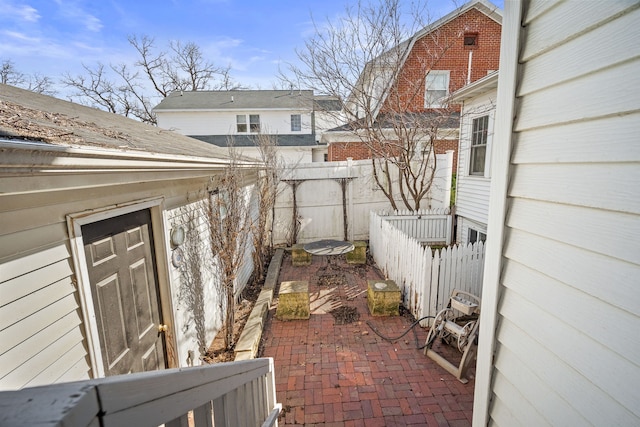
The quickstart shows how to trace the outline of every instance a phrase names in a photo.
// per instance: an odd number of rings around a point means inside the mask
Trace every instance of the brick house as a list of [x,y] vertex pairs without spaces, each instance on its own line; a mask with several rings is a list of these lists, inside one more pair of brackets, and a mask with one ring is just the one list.
[[[414,113],[440,115],[446,127],[441,126],[435,145],[436,153],[443,153],[449,150],[455,150],[454,157],[457,163],[458,132],[460,106],[456,105],[446,105],[444,101],[452,93],[466,84],[473,82],[498,69],[502,14],[496,6],[484,0],[475,0],[467,3],[418,32],[399,46],[404,52],[397,76],[388,80],[383,91],[387,94],[380,97],[379,105],[374,112],[376,119],[382,121],[384,116],[398,110],[397,100],[401,100],[404,111]],[[353,135],[358,125],[351,123],[330,130],[323,135],[321,142],[327,143],[328,161],[340,161],[350,157],[356,160],[371,158],[372,152]],[[395,104],[391,106],[389,100],[393,100]]]

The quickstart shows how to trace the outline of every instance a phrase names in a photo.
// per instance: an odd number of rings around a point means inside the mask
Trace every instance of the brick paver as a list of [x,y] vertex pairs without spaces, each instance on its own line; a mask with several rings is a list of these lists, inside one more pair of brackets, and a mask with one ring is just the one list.
[[[384,335],[395,337],[405,332],[412,322],[406,316],[388,317],[371,317],[367,310],[366,289],[368,279],[383,279],[378,270],[369,265],[351,265],[346,263],[343,256],[325,257],[314,256],[310,266],[293,267],[288,253],[283,262],[278,282],[308,280],[311,304],[311,317],[307,320],[280,321],[274,317],[276,297],[264,329],[261,356],[274,358],[275,366],[277,400],[284,406],[279,424],[295,426],[394,426],[398,425],[459,426],[471,426],[474,380],[462,384],[418,350],[413,331],[394,342],[389,342],[376,335],[365,322],[370,321]],[[337,324],[330,311],[340,307],[356,307],[360,320],[342,325]],[[426,330],[416,326],[418,341],[421,346],[426,338]]]

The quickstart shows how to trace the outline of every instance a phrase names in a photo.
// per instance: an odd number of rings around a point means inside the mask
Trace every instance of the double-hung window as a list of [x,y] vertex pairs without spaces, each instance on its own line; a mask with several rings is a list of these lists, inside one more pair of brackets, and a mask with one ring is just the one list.
[[485,168],[487,147],[488,129],[489,115],[479,117],[473,118],[472,124],[470,158],[470,164],[469,175],[485,175]]
[[260,133],[260,115],[249,115],[249,121],[247,126],[247,115],[236,115],[237,131],[239,133],[247,133],[248,131],[252,133]]
[[299,114],[292,114],[291,117],[291,130],[292,132],[301,131],[301,115]]
[[446,106],[446,99],[449,93],[449,79],[450,73],[449,71],[435,70],[430,70],[426,77],[425,90],[425,108],[441,108]]

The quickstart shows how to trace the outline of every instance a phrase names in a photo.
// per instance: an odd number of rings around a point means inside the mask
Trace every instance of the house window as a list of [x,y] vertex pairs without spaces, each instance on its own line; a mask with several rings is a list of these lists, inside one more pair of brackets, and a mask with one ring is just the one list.
[[237,131],[239,133],[246,133],[249,131],[252,133],[260,133],[260,115],[249,115],[249,126],[247,127],[247,115],[236,115]]
[[240,133],[246,133],[247,131],[247,125],[246,116],[244,115],[238,115],[236,116],[237,126],[237,132]]
[[253,133],[259,133],[260,131],[260,116],[258,115],[251,115],[249,116],[250,128],[250,132]]
[[292,114],[291,117],[291,131],[301,131],[301,115],[299,114]]
[[444,71],[432,70],[426,75],[425,104],[425,108],[440,108],[445,106],[446,102],[446,98],[449,93],[449,71]]
[[481,232],[471,228],[469,228],[468,231],[468,243],[474,243],[480,241],[485,242],[486,240],[486,233]]
[[464,34],[463,43],[465,48],[470,48],[477,47],[478,39],[478,34],[476,33],[466,33]]
[[485,165],[488,130],[488,122],[489,116],[485,115],[474,119],[472,123],[471,141],[470,160],[470,168],[469,173],[472,175],[484,175],[485,171]]

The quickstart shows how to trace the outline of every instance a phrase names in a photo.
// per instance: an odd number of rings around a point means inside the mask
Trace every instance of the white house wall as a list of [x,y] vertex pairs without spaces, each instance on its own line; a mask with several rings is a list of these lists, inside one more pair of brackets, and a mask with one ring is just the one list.
[[[236,115],[259,114],[261,127],[263,133],[284,135],[291,134],[307,135],[312,133],[311,111],[281,110],[250,110],[244,111],[240,110],[220,111],[211,112],[205,111],[157,111],[158,126],[165,129],[169,129],[184,135],[238,135],[236,124]],[[291,132],[291,114],[301,114],[301,132]],[[252,135],[246,132],[241,135]]]
[[[0,197],[0,331],[0,389],[14,389],[45,384],[86,379],[93,376],[83,316],[80,305],[81,300],[70,247],[67,215],[154,198],[164,198],[164,207],[171,210],[188,203],[188,198],[205,186],[209,179],[179,177],[165,173],[166,179],[135,182],[141,178],[134,174],[119,174],[119,181],[114,186],[98,176],[84,176],[84,182],[103,182],[102,186],[81,184],[83,178],[75,177],[78,188],[15,194],[3,193]],[[177,327],[174,331],[178,336],[181,351],[186,349],[190,331],[185,326],[184,317],[176,316]],[[29,178],[6,178],[0,178],[0,188],[18,188],[29,185]],[[156,251],[162,251],[168,244],[155,238]],[[186,354],[182,352],[177,355],[180,366],[186,365]],[[169,229],[171,214],[166,217],[165,229]],[[168,280],[176,279],[175,271],[171,270]],[[159,265],[161,282],[165,266]],[[215,295],[210,295],[209,306],[213,305]],[[168,306],[177,305],[178,300],[168,302]],[[173,291],[179,283],[170,283]],[[210,325],[212,331],[218,325]]]
[[[205,341],[210,344],[223,325],[224,314],[220,309],[220,304],[224,304],[218,285],[219,275],[216,271],[216,263],[212,256],[206,215],[203,211],[202,199],[188,203],[184,197],[179,197],[167,201],[166,205],[176,206],[166,210],[165,217],[165,224],[167,231],[177,227],[187,227],[189,220],[189,215],[195,215],[199,224],[198,229],[202,275],[204,283],[204,310],[206,314],[205,321]],[[182,276],[179,268],[169,264],[171,287],[177,336],[177,351],[179,366],[196,365],[202,364],[200,351],[197,338],[194,317],[181,297]],[[236,285],[237,294],[240,294],[248,282],[253,272],[252,241],[251,236],[247,241],[247,247],[244,258],[239,270]],[[246,193],[250,202],[252,222],[256,221],[258,213],[257,199],[253,186],[246,186]],[[195,192],[188,195],[189,200],[197,199],[199,195]],[[173,252],[168,243],[167,258],[171,259]]]
[[[458,167],[456,179],[456,215],[480,224],[486,229],[489,207],[491,153],[493,146],[493,131],[495,111],[496,91],[494,90],[481,96],[472,99],[464,103],[462,114]],[[489,130],[487,138],[487,156],[485,162],[485,176],[469,175],[470,163],[471,132],[473,119],[489,113]],[[458,224],[459,230],[459,242],[467,244],[467,233],[460,231],[460,224]]]
[[[640,425],[640,341],[634,337],[640,326],[640,192],[640,102],[640,25],[640,4],[636,1],[594,2],[533,0],[529,2],[506,2],[502,57],[498,108],[509,114],[499,120],[505,140],[496,143],[497,150],[505,150],[497,169],[506,173],[495,174],[491,206],[481,325],[473,425]],[[493,226],[503,229],[504,243],[492,237]],[[516,89],[516,101],[508,96],[508,87]],[[508,44],[521,33],[520,44]]]

